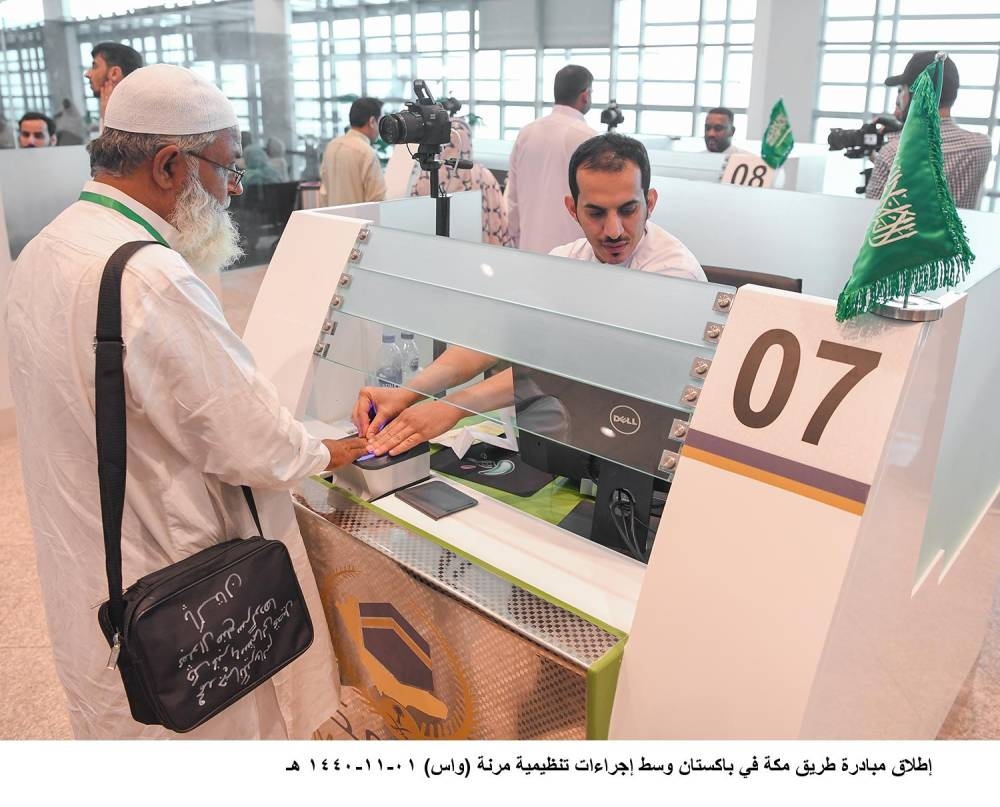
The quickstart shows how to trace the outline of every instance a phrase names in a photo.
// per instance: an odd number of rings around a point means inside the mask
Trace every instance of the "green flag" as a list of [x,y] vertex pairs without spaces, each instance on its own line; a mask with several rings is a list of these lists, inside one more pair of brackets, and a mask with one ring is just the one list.
[[770,121],[762,140],[761,155],[764,161],[771,167],[776,170],[785,162],[794,145],[794,139],[786,111],[781,98],[773,106],[770,117]]
[[943,71],[943,62],[934,61],[917,79],[911,89],[911,101],[896,153],[879,206],[853,266],[852,274],[838,298],[836,317],[839,322],[869,311],[873,306],[890,298],[955,285],[966,276],[974,259],[944,175],[938,104],[940,93],[940,75],[936,88],[932,77],[935,71]]

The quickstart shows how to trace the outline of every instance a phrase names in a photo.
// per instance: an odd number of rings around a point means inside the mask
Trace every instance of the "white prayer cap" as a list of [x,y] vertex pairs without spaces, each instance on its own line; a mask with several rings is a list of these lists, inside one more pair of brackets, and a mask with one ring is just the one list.
[[237,126],[238,122],[234,108],[228,98],[213,84],[200,75],[186,68],[169,64],[154,64],[134,70],[116,86],[108,102],[104,118],[104,127],[135,133],[166,135],[185,135],[212,132]]

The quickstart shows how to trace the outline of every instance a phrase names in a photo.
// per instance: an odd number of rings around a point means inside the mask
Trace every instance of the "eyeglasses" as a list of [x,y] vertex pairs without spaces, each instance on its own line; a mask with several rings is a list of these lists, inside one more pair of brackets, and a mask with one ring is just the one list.
[[227,172],[235,175],[235,180],[230,180],[235,188],[240,188],[246,170],[241,170],[228,166],[222,164],[205,157],[198,153],[191,151],[183,152],[222,169]]

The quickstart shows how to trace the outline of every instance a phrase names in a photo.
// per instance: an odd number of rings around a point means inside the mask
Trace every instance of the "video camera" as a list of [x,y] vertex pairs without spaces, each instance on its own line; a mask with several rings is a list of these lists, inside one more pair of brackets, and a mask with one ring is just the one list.
[[613,132],[617,126],[624,122],[624,117],[615,99],[611,99],[609,106],[602,111],[600,121],[604,125],[608,125],[608,132]]
[[[403,143],[416,144],[422,147],[437,147],[450,143],[451,131],[449,109],[442,104],[436,103],[425,82],[418,79],[413,82],[413,88],[416,98],[415,102],[406,102],[406,110],[385,115],[379,121],[379,134],[386,143],[393,145]],[[449,108],[452,101],[460,106],[459,102],[448,99]]]
[[857,130],[849,130],[838,128],[832,128],[828,137],[829,150],[834,151],[844,150],[845,156],[853,159],[871,157],[884,145],[886,135],[898,131],[902,128],[902,124],[890,115],[879,115],[869,122],[865,123]]

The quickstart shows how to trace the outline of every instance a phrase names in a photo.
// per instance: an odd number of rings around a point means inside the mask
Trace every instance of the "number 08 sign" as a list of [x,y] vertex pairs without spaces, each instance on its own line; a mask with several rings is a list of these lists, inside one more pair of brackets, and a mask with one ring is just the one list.
[[856,515],[862,514],[921,329],[919,325],[865,319],[866,326],[836,323],[831,301],[760,289],[742,289],[730,318],[689,431],[682,462],[706,463],[748,479]]
[[775,171],[758,156],[750,153],[732,153],[727,159],[721,178],[721,183],[747,187],[768,188],[772,187],[775,177]]

